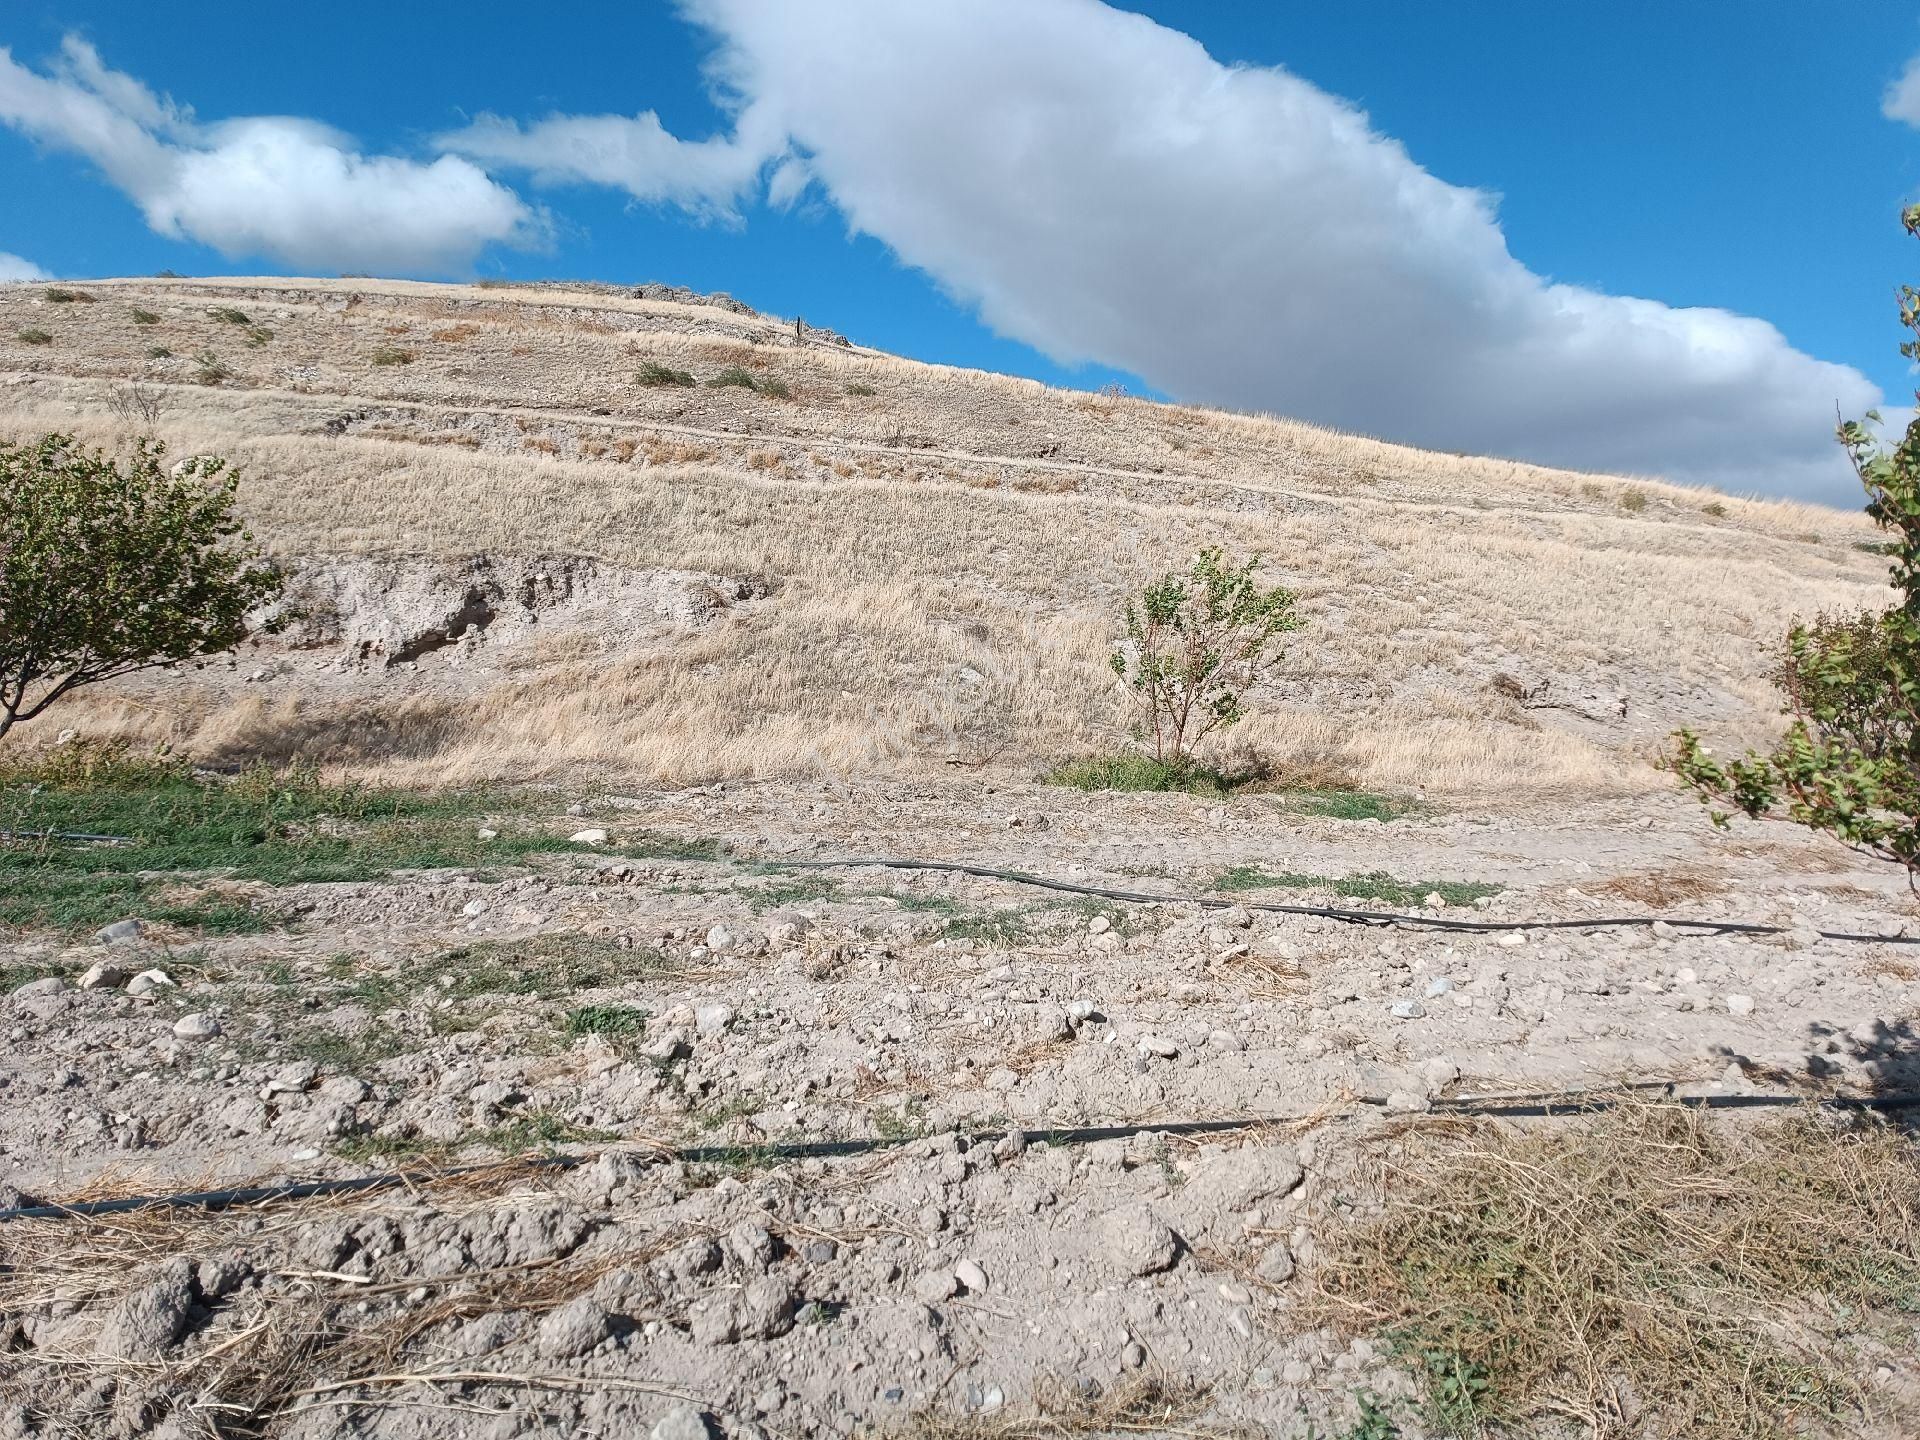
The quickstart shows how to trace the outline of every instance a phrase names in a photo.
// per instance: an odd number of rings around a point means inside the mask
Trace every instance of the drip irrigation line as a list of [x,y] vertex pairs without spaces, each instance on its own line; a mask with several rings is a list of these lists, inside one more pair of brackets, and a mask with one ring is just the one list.
[[[992,1144],[1016,1132],[1028,1143],[1074,1145],[1129,1139],[1142,1135],[1195,1136],[1279,1127],[1348,1117],[1360,1112],[1357,1107],[1346,1111],[1185,1121],[1143,1121],[1109,1125],[963,1132],[841,1140],[634,1150],[643,1157],[689,1164],[739,1164],[743,1162],[849,1158],[950,1136],[966,1139],[969,1145]],[[153,1209],[199,1209],[210,1211],[300,1199],[345,1195],[398,1186],[415,1187],[483,1174],[571,1170],[592,1163],[609,1150],[579,1155],[544,1155],[507,1164],[481,1164],[445,1169],[417,1169],[346,1178],[90,1201],[25,1205],[0,1210],[0,1222],[37,1219],[83,1219]],[[1647,1101],[1643,1094],[1623,1095],[1616,1089],[1535,1095],[1465,1097],[1434,1100],[1426,1113],[1467,1117],[1564,1119],[1604,1113]],[[1692,1096],[1674,1094],[1671,1082],[1653,1082],[1624,1087],[1631,1092],[1659,1091],[1663,1102],[1705,1111],[1811,1107],[1848,1112],[1896,1113],[1920,1108],[1920,1092],[1896,1092],[1874,1097],[1812,1097],[1790,1093]],[[1368,1100],[1362,1103],[1377,1109],[1383,1102]]]
[[[1667,925],[1674,929],[1703,934],[1779,935],[1789,933],[1787,927],[1726,920],[1704,920],[1659,916],[1640,916],[1508,921],[1466,920],[1439,916],[1239,900],[1210,896],[1175,895],[1121,890],[963,862],[881,857],[851,857],[827,859],[765,861],[767,867],[794,869],[879,868],[955,873],[998,880],[1059,892],[1137,904],[1187,904],[1216,909],[1239,907],[1258,912],[1329,918],[1345,923],[1373,926],[1396,926],[1449,932],[1494,933],[1527,930],[1579,930]],[[1920,935],[1880,934],[1818,930],[1820,938],[1845,942],[1920,945]]]
[[132,837],[128,837],[80,832],[40,831],[23,831],[0,828],[0,840],[11,841],[30,840],[56,840],[66,842],[129,845],[134,843]]

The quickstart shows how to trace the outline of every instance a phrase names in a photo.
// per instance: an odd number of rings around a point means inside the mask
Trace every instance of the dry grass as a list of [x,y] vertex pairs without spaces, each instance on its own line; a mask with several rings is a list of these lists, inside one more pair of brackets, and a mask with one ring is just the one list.
[[978,1417],[936,1412],[919,1414],[900,1426],[877,1432],[878,1436],[910,1440],[1056,1440],[1060,1437],[1090,1437],[1132,1435],[1210,1437],[1225,1440],[1262,1433],[1245,1426],[1228,1426],[1204,1422],[1207,1392],[1177,1380],[1156,1376],[1135,1376],[1121,1381],[1089,1397],[1065,1385],[1037,1386],[1032,1406]]
[[1920,1154],[1910,1136],[1878,1125],[1842,1130],[1814,1113],[1744,1131],[1682,1107],[1649,1105],[1519,1133],[1479,1125],[1414,1140],[1411,1153],[1387,1170],[1380,1213],[1328,1232],[1310,1319],[1390,1339],[1422,1378],[1436,1427],[1455,1436],[1558,1418],[1596,1436],[1742,1440],[1810,1433],[1859,1433],[1876,1330],[1911,1344],[1913,1311],[1920,1310]]
[[[178,450],[228,453],[248,472],[241,495],[254,531],[282,556],[344,551],[585,553],[615,564],[776,576],[778,594],[669,653],[621,669],[513,675],[473,705],[380,696],[365,704],[426,727],[381,753],[341,752],[340,763],[457,782],[592,767],[665,781],[924,768],[973,750],[982,727],[994,728],[999,763],[1026,767],[1123,743],[1126,717],[1103,657],[1123,594],[1207,544],[1267,553],[1274,573],[1301,591],[1308,620],[1286,677],[1235,736],[1277,765],[1330,762],[1365,788],[1432,795],[1637,793],[1666,783],[1645,764],[1668,729],[1700,719],[1666,697],[1706,696],[1718,740],[1757,742],[1776,723],[1757,642],[1782,631],[1792,611],[1867,605],[1883,594],[1881,562],[1852,548],[1865,522],[1811,506],[1729,499],[1709,518],[1704,491],[1418,451],[1284,421],[1052,390],[1035,382],[826,347],[790,347],[778,322],[701,307],[559,291],[358,282],[125,282],[93,288],[179,311],[179,354],[218,339],[203,305],[229,299],[274,319],[275,346],[231,358],[236,376],[216,392],[149,369],[129,337],[77,307],[53,364],[0,410],[0,434],[70,427],[101,443],[125,443],[134,427],[100,408],[101,381],[136,373],[166,404],[154,427]],[[1625,693],[1633,714],[1607,731],[1488,710],[1485,683],[1498,670],[1555,681],[1554,693]],[[636,388],[629,383],[637,334],[648,355],[707,377],[724,364],[787,373],[810,402],[782,404],[742,388]],[[176,742],[200,748],[244,722],[176,685],[161,725]],[[378,432],[314,438],[340,409],[402,402],[410,417]],[[370,367],[368,353],[396,325],[446,337],[404,365]],[[95,698],[61,723],[118,727],[119,700]],[[49,361],[9,349],[14,297],[0,293],[0,364]],[[1617,503],[1629,484],[1648,499],[1639,513]],[[480,442],[489,424],[530,438]],[[880,392],[855,404],[840,397],[852,383]],[[482,423],[446,428],[454,409]]]
[[1593,893],[1654,908],[1665,908],[1712,898],[1725,893],[1728,887],[1725,882],[1694,870],[1678,869],[1644,872],[1616,877],[1592,888]]

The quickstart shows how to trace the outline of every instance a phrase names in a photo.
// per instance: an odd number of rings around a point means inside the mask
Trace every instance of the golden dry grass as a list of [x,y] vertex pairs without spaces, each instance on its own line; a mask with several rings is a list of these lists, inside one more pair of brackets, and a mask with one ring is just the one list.
[[1908,1134],[1877,1123],[1844,1129],[1816,1113],[1742,1130],[1681,1107],[1648,1103],[1588,1121],[1564,1121],[1521,1132],[1482,1124],[1420,1139],[1383,1177],[1381,1209],[1367,1219],[1330,1228],[1308,1320],[1388,1339],[1424,1382],[1429,1409],[1443,1432],[1463,1436],[1559,1420],[1595,1436],[1752,1440],[1796,1434],[1913,1433],[1862,1383],[1885,1336],[1904,1350],[1920,1300],[1920,1151]]
[[[1271,573],[1301,591],[1308,620],[1285,681],[1233,737],[1278,763],[1335,763],[1368,788],[1440,794],[1631,794],[1662,782],[1645,764],[1674,724],[1702,720],[1731,741],[1758,741],[1773,725],[1762,643],[1798,612],[1872,604],[1883,592],[1881,563],[1854,547],[1872,533],[1863,518],[1786,502],[1723,499],[1665,484],[1416,451],[1285,421],[1074,392],[863,351],[785,342],[782,322],[701,307],[557,290],[366,281],[104,282],[95,292],[164,311],[162,325],[136,328],[118,303],[97,303],[57,357],[0,343],[0,366],[33,367],[0,407],[0,434],[66,427],[105,445],[132,437],[107,404],[120,377],[137,376],[163,400],[156,429],[178,452],[219,451],[247,470],[243,503],[255,532],[275,554],[532,552],[773,577],[775,594],[668,652],[616,663],[558,655],[473,701],[374,683],[358,707],[380,717],[393,744],[335,747],[338,763],[439,783],[550,775],[585,767],[663,781],[913,769],[984,751],[1023,767],[1124,743],[1125,716],[1104,658],[1123,594],[1208,543],[1267,554]],[[84,725],[210,750],[256,741],[278,724],[322,733],[327,716],[301,697],[233,705],[180,687],[161,698],[132,687],[70,710]],[[190,384],[174,362],[141,359],[156,332],[181,355],[222,338],[203,312],[209,296],[246,306],[275,330],[271,346],[220,353],[237,377],[220,387]],[[1495,703],[1491,675],[1552,676],[1555,693],[1625,697],[1628,715],[1604,727]],[[636,386],[638,353],[706,376],[736,363],[790,385],[791,402],[729,389]],[[373,337],[411,329],[446,337],[405,367],[368,364]],[[334,414],[382,408],[358,433],[317,434]],[[0,293],[0,336],[38,302]],[[1618,503],[1630,484],[1649,498],[1638,513]]]

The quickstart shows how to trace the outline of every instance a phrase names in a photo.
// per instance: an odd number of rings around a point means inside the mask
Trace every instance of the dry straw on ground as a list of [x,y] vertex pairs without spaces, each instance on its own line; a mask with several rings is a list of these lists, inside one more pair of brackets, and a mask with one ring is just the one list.
[[1593,1436],[1752,1440],[1796,1434],[1882,1433],[1867,1426],[1901,1423],[1863,1383],[1885,1341],[1905,1352],[1920,1305],[1920,1154],[1908,1134],[1872,1121],[1846,1128],[1817,1113],[1747,1128],[1673,1105],[1651,1104],[1517,1132],[1488,1125],[1416,1134],[1407,1155],[1387,1168],[1379,1213],[1329,1233],[1314,1317],[1352,1333],[1389,1337],[1423,1380],[1435,1420],[1446,1433],[1472,1436],[1498,1426],[1562,1420]]

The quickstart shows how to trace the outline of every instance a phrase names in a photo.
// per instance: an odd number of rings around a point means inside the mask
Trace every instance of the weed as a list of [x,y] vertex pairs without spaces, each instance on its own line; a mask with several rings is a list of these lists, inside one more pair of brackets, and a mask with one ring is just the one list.
[[718,1130],[735,1121],[754,1114],[766,1107],[766,1100],[758,1091],[747,1090],[726,1098],[710,1102],[693,1111],[693,1121],[703,1132]]
[[173,352],[167,346],[153,346],[148,349],[145,356],[149,359],[165,359],[172,358]]
[[59,304],[81,303],[88,304],[96,303],[97,297],[91,294],[57,287],[49,287],[44,293],[44,297],[48,303]]
[[1308,816],[1353,821],[1375,821],[1384,822],[1419,813],[1421,808],[1416,802],[1379,793],[1330,789],[1291,792],[1287,798],[1288,807]]
[[860,382],[849,383],[845,388],[845,392],[848,396],[859,397],[874,397],[877,393],[874,387]]
[[610,1038],[631,1038],[643,1032],[649,1014],[645,1010],[627,1006],[597,1004],[577,1007],[567,1012],[562,1025],[564,1033],[571,1038],[594,1036]]
[[1272,889],[1329,891],[1346,899],[1368,900],[1399,906],[1419,904],[1427,895],[1437,893],[1451,906],[1472,905],[1476,900],[1500,893],[1501,885],[1476,882],[1444,881],[1401,881],[1384,872],[1370,872],[1355,876],[1339,878],[1292,872],[1268,873],[1256,866],[1241,865],[1229,868],[1215,878],[1213,889],[1230,892]]
[[26,327],[16,332],[16,338],[24,344],[38,346],[50,345],[54,337],[48,331],[35,327]]
[[1223,795],[1260,777],[1247,774],[1230,774],[1189,760],[1179,762],[1161,761],[1135,752],[1117,755],[1085,757],[1060,763],[1040,777],[1043,782],[1089,791],[1158,792],[1182,792],[1200,795]]
[[793,398],[790,387],[783,381],[776,377],[765,377],[759,381],[757,387],[760,393],[775,398],[784,400]]
[[210,349],[203,349],[194,356],[196,381],[204,385],[215,385],[234,377],[234,371]]
[[694,377],[687,371],[674,369],[656,362],[649,361],[642,364],[635,377],[635,383],[643,387],[664,387],[669,386],[690,387],[696,384]]
[[475,1132],[470,1141],[513,1155],[552,1150],[561,1145],[603,1143],[618,1139],[617,1133],[578,1125],[551,1111],[541,1110],[523,1113],[498,1126]]
[[921,1138],[930,1133],[924,1102],[918,1097],[909,1097],[901,1106],[874,1106],[867,1114],[876,1137],[893,1142],[903,1142]]
[[753,374],[740,366],[727,366],[706,382],[709,387],[739,387],[754,391],[759,389],[759,383]]
[[1702,506],[1701,513],[1711,518],[1720,519],[1726,518],[1729,512],[1726,505],[1718,500],[1709,502]]
[[968,940],[987,945],[1000,947],[1021,945],[1032,938],[1032,911],[1022,908],[997,910],[981,914],[964,915],[951,920],[942,928],[942,939]]
[[776,866],[763,867],[761,873],[770,877],[767,882],[742,891],[742,897],[756,913],[780,906],[841,899],[842,881],[828,875],[807,872],[795,873],[784,871]]
[[373,365],[379,367],[406,365],[413,363],[416,357],[415,352],[410,349],[383,344],[374,348],[369,358]]
[[255,326],[249,326],[244,333],[245,343],[252,348],[262,348],[273,339],[273,332],[265,327]]
[[148,326],[159,324],[161,317],[158,313],[136,307],[131,310],[131,316],[135,325]]
[[249,326],[252,322],[245,312],[233,307],[211,307],[207,312],[209,317],[217,322],[239,326]]

